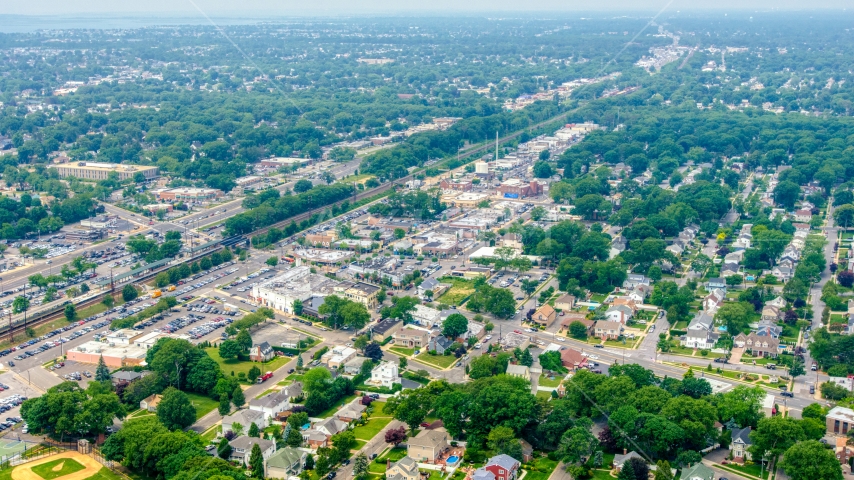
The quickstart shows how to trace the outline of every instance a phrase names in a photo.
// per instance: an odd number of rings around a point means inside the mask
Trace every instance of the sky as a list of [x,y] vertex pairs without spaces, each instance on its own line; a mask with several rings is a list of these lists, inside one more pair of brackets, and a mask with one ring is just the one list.
[[175,0],[149,0],[137,1],[115,0],[5,0],[0,3],[0,15],[85,15],[102,14],[115,15],[186,16],[199,15],[199,9],[209,15],[262,16],[281,16],[328,15],[418,13],[440,14],[496,12],[624,11],[658,11],[664,8],[669,12],[694,10],[741,11],[854,9],[854,3],[850,0],[604,0],[422,0],[313,0],[309,2],[302,0]]

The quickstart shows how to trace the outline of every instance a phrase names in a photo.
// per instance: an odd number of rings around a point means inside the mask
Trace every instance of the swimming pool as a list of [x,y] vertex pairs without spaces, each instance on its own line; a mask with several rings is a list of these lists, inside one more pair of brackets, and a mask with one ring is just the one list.
[[450,465],[454,465],[455,464],[459,461],[459,457],[455,455],[451,455],[453,456],[449,456],[446,461],[446,464]]

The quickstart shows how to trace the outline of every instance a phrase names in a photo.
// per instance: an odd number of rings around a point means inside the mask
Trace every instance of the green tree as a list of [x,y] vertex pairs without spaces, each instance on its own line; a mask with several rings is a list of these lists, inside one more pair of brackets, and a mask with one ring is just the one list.
[[369,469],[369,461],[367,457],[364,453],[359,453],[355,458],[353,462],[353,474],[356,479],[363,480],[368,477]]
[[572,464],[581,464],[593,453],[598,445],[598,441],[595,436],[591,433],[590,429],[592,423],[587,418],[578,420],[575,426],[566,431],[562,436],[557,450],[558,454],[564,462]]
[[108,308],[112,308],[115,302],[115,301],[111,294],[110,295],[106,295],[102,301],[103,304]]
[[303,384],[306,392],[309,393],[325,390],[327,386],[333,380],[330,371],[323,367],[315,367],[306,372],[303,377]]
[[840,463],[835,456],[833,450],[828,449],[820,442],[812,440],[795,443],[786,450],[782,461],[780,465],[789,477],[793,480],[812,480],[816,479],[829,480],[843,480],[843,474]]
[[521,444],[517,438],[515,432],[510,428],[502,426],[498,426],[488,433],[487,440],[487,447],[499,454],[506,454],[520,461],[523,459]]
[[765,457],[774,458],[782,454],[796,443],[805,440],[805,435],[802,428],[796,419],[789,417],[774,416],[760,419],[755,430],[750,433],[750,438],[753,444],[750,448],[751,452],[757,459]]
[[190,401],[188,396],[183,392],[173,387],[169,387],[163,392],[161,400],[157,407],[157,418],[170,430],[187,428],[196,421],[196,412]]
[[442,334],[451,340],[459,337],[466,333],[468,329],[468,320],[464,315],[456,313],[450,315],[443,321],[442,328]]
[[256,365],[253,365],[249,370],[247,376],[247,377],[251,383],[255,383],[256,379],[261,376],[261,372],[260,368]]
[[232,451],[232,447],[231,447],[227,438],[223,436],[218,445],[217,450],[217,454],[220,458],[224,459],[228,459],[231,455]]
[[111,380],[110,372],[108,368],[103,359],[103,355],[100,355],[95,374],[95,380],[101,382],[107,382]]
[[254,478],[264,478],[264,461],[261,450],[258,444],[256,442],[252,448],[250,455],[249,464],[251,471],[251,476]]
[[131,301],[137,298],[138,294],[137,289],[130,284],[128,284],[123,287],[122,292],[122,296],[125,302]]
[[242,407],[245,403],[245,397],[242,389],[238,385],[233,392],[231,398],[231,402],[238,408]]
[[258,438],[260,435],[260,430],[258,426],[254,421],[250,425],[248,432],[248,436]]
[[64,314],[66,318],[68,321],[72,321],[76,319],[77,317],[77,313],[75,305],[72,303],[70,303],[65,306],[64,310]]
[[242,352],[248,352],[252,346],[253,342],[250,334],[248,329],[241,329],[236,336],[235,340],[240,347]]
[[220,396],[218,411],[221,416],[225,416],[229,414],[231,410],[231,404],[229,398],[227,394],[223,393]]
[[303,438],[299,431],[298,427],[294,427],[289,430],[287,437],[285,440],[288,445],[295,448],[301,446],[303,442]]
[[17,296],[13,301],[12,307],[13,313],[17,314],[20,313],[24,313],[26,323],[26,313],[30,306],[30,301],[27,297],[21,296]]
[[269,266],[273,267],[277,266],[279,262],[279,258],[276,256],[271,256],[264,262]]
[[242,349],[240,345],[236,341],[232,340],[224,340],[219,347],[219,355],[224,359],[235,359],[242,353]]
[[569,326],[569,332],[572,337],[576,339],[584,339],[587,337],[588,331],[587,327],[582,322],[578,321],[573,321]]

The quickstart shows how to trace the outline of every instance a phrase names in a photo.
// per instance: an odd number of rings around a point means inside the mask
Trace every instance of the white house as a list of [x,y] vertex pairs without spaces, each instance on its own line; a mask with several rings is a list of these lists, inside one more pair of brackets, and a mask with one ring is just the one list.
[[644,275],[638,274],[628,274],[627,279],[624,281],[623,286],[624,289],[630,290],[639,285],[645,285],[649,286],[651,283],[650,279]]
[[634,313],[631,308],[625,305],[617,305],[609,308],[605,313],[606,318],[610,321],[618,322],[624,325],[632,318]]
[[402,379],[399,375],[398,365],[392,362],[385,361],[374,367],[371,373],[371,379],[365,382],[369,384],[387,388],[392,388],[395,383],[400,384]]
[[255,444],[258,444],[262,454],[262,457],[265,463],[276,451],[276,442],[274,441],[244,435],[235,438],[228,443],[232,449],[229,460],[235,462],[239,462],[248,467],[252,449]]
[[277,391],[249,401],[249,409],[263,413],[267,418],[274,418],[278,413],[286,411],[290,409],[290,395],[285,391]]
[[321,357],[321,362],[325,364],[330,368],[337,368],[356,356],[357,352],[355,349],[344,346],[335,346]]
[[225,432],[229,430],[234,431],[233,424],[240,424],[244,433],[248,431],[252,423],[254,423],[261,429],[268,427],[267,419],[269,418],[262,411],[245,409],[234,413],[234,414],[223,417],[222,422],[222,431]]
[[720,336],[713,332],[713,326],[714,320],[707,312],[699,312],[694,318],[689,325],[686,333],[680,341],[681,345],[689,348],[708,349],[712,349]]

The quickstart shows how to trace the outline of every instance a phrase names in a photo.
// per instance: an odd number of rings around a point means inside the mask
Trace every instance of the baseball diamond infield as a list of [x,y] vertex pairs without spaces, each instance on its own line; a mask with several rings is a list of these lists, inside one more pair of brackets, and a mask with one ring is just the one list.
[[43,477],[33,471],[33,467],[63,459],[68,459],[78,463],[84,467],[82,470],[78,470],[63,476],[57,478],[57,480],[84,480],[97,474],[102,469],[103,465],[90,456],[85,455],[75,452],[65,452],[65,453],[54,455],[32,462],[15,467],[11,473],[12,480],[45,480]]

